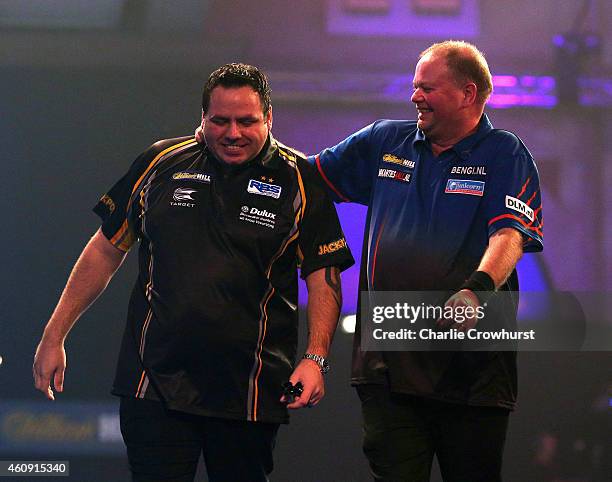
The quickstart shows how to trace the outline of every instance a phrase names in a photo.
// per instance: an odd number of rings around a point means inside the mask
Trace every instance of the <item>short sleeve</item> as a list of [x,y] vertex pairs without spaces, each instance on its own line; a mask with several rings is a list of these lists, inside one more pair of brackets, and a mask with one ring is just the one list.
[[143,152],[134,162],[126,174],[107,191],[93,208],[93,211],[101,218],[102,222],[101,228],[102,232],[116,248],[127,252],[138,237],[137,230],[129,220],[129,212],[133,191],[138,182],[139,178],[146,169],[146,161],[147,155]]
[[541,196],[538,172],[534,161],[529,152],[513,134],[505,133],[513,137],[508,141],[515,146],[508,154],[498,153],[498,159],[493,160],[490,165],[496,166],[490,172],[491,176],[487,181],[486,193],[484,198],[489,237],[497,231],[505,227],[515,228],[524,235],[524,252],[535,252],[543,250],[543,222]]
[[166,155],[179,148],[195,142],[193,136],[185,136],[185,137],[161,140],[155,143],[137,157],[125,175],[103,195],[92,210],[102,219],[101,231],[114,246],[124,251],[128,251],[134,242],[141,237],[139,212],[135,213],[133,208],[139,206],[139,195],[142,188],[146,183],[147,176],[153,171],[155,166],[164,159]]
[[354,260],[345,239],[334,205],[327,193],[322,181],[311,166],[305,163],[299,166],[303,181],[306,201],[303,217],[300,226],[300,231],[298,242],[301,265],[301,276],[304,280],[312,272],[327,266],[336,266],[342,271],[348,268],[354,264]]
[[370,139],[375,123],[367,126],[352,135],[333,147],[325,149],[315,156],[309,157],[309,162],[315,165],[328,190],[330,195],[335,202],[355,202],[366,205],[369,201],[376,165],[376,156],[372,155],[370,147]]

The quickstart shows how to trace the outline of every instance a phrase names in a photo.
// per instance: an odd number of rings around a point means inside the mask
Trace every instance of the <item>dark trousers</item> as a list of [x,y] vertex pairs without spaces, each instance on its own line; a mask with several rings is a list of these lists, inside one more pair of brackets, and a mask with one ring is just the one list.
[[121,430],[126,447],[133,481],[171,481],[182,482],[193,481],[200,455],[203,454],[210,482],[264,482],[274,467],[272,454],[279,425],[273,424],[199,416],[166,409],[162,403],[122,396],[120,408],[120,420]]
[[391,392],[385,385],[360,385],[357,389],[362,405],[364,435],[363,450],[368,459],[374,480],[389,482],[429,482],[434,453],[437,457],[444,482],[500,482],[503,451],[508,423],[509,410],[492,407],[477,407],[447,403]]

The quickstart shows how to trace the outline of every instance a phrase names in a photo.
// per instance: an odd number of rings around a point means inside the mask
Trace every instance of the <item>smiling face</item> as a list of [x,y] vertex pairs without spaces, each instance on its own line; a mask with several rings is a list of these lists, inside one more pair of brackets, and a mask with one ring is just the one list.
[[435,141],[451,136],[464,124],[464,102],[465,98],[464,91],[453,78],[444,58],[440,56],[434,56],[428,54],[420,59],[416,67],[413,84],[415,89],[410,100],[416,105],[418,115],[417,124],[430,140]]
[[218,159],[228,164],[238,164],[246,162],[254,158],[262,149],[266,141],[272,125],[272,108],[264,115],[261,101],[257,92],[251,86],[231,87],[216,86],[212,91],[207,111],[202,114],[202,127],[207,146]]

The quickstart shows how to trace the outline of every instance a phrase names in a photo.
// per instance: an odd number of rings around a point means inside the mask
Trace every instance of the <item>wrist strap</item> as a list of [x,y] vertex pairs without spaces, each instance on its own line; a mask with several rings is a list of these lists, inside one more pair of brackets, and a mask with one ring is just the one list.
[[495,293],[495,283],[489,274],[483,271],[475,271],[463,284],[460,288],[460,290],[464,289],[468,289],[474,292],[483,306]]

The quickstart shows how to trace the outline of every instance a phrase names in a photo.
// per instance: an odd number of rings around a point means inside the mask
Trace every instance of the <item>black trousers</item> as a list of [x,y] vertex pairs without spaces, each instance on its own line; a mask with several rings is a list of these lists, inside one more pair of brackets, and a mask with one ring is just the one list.
[[477,407],[447,403],[391,392],[385,385],[360,385],[357,389],[362,405],[364,434],[363,449],[368,460],[374,480],[389,482],[429,482],[433,456],[437,456],[444,482],[500,482],[503,451],[508,423],[509,410],[492,407]]
[[274,467],[272,454],[279,425],[273,424],[199,416],[166,409],[162,403],[129,397],[122,397],[120,407],[120,420],[121,430],[126,447],[133,481],[164,481],[189,482],[193,481],[200,455],[203,454],[210,482],[265,482]]

